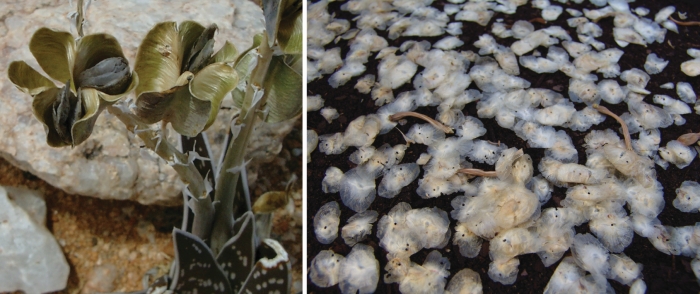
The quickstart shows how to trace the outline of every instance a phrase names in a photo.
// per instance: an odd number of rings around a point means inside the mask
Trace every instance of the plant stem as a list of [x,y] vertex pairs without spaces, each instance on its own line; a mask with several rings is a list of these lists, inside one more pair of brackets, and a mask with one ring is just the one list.
[[77,15],[76,21],[76,25],[79,37],[83,37],[84,35],[83,27],[84,13],[84,0],[78,0]]
[[220,202],[220,208],[216,212],[210,247],[215,255],[220,251],[225,242],[233,236],[234,213],[237,209],[236,197],[238,190],[238,183],[241,176],[241,169],[231,172],[230,169],[238,167],[243,168],[245,152],[248,140],[254,128],[257,109],[265,104],[266,94],[256,102],[254,101],[256,93],[261,90],[274,52],[268,45],[266,34],[263,34],[263,39],[258,49],[259,56],[248,83],[238,124],[242,125],[242,129],[236,138],[231,141],[220,169],[215,192],[215,200]]
[[669,17],[670,20],[678,25],[685,26],[700,26],[700,22],[696,21],[687,21],[685,22],[676,20],[672,17]]
[[547,21],[540,17],[536,18],[534,18],[529,20],[530,23],[534,23],[547,24]]
[[210,198],[208,197],[204,183],[204,179],[193,163],[188,161],[188,157],[168,142],[166,137],[160,138],[158,132],[149,128],[149,126],[139,121],[135,115],[118,107],[112,106],[108,106],[109,112],[118,118],[126,127],[131,132],[137,135],[144,143],[146,147],[152,150],[161,158],[169,162],[176,162],[172,166],[195,198],[191,203],[195,216],[192,229],[192,233],[205,240],[208,237],[213,219],[214,208]]
[[633,149],[631,143],[631,137],[628,128],[627,124],[618,116],[605,107],[594,103],[593,107],[601,113],[605,114],[612,117],[621,124],[623,134],[625,141],[626,147],[628,150],[633,151]]
[[427,116],[426,115],[414,112],[399,112],[389,116],[389,120],[393,121],[397,121],[403,118],[408,116],[418,118],[423,120],[429,123],[438,129],[448,134],[452,134],[454,132],[453,129]]

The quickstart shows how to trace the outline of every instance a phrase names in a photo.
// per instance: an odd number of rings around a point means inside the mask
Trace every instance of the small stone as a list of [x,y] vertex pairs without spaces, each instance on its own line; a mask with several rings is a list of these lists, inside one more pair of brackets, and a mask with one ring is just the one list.
[[43,226],[46,222],[46,214],[47,210],[43,195],[37,191],[16,187],[4,187],[7,192],[10,199],[17,205],[30,215],[35,222]]
[[114,281],[119,277],[119,273],[118,268],[111,264],[102,264],[104,265],[95,266],[91,271],[88,276],[84,287],[81,293],[85,294],[92,293],[99,293],[112,292],[115,290]]
[[[26,293],[43,293],[63,290],[66,286],[70,268],[57,241],[44,225],[36,222],[33,217],[8,197],[8,191],[0,186],[0,292],[11,292],[20,290]],[[11,189],[12,199],[22,199],[17,202],[24,203],[31,202],[36,204],[36,198],[28,201],[21,198],[36,197],[36,193],[28,192],[23,189]],[[41,217],[45,219],[45,211]]]

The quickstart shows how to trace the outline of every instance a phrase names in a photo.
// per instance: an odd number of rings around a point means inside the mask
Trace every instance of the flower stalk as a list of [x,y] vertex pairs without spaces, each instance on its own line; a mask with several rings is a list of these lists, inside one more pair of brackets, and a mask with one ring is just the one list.
[[[251,133],[254,128],[257,111],[260,106],[265,104],[266,95],[259,96],[273,56],[273,50],[269,47],[266,34],[263,34],[263,39],[258,48],[258,59],[247,86],[244,100],[242,105],[250,107],[247,109],[243,108],[236,124],[242,127],[237,137],[232,140],[220,169],[215,194],[215,200],[219,202],[221,209],[217,209],[214,219],[214,226],[212,232],[211,248],[215,255],[221,250],[225,242],[231,238],[234,219],[234,212],[238,210],[235,199],[244,196],[238,194],[238,184],[241,178],[241,173],[245,168],[244,163],[245,148]],[[246,203],[250,206],[250,199],[246,199]]]
[[131,132],[137,135],[144,143],[146,147],[152,150],[160,157],[170,163],[175,163],[171,165],[178,174],[196,200],[192,204],[195,215],[193,224],[192,233],[203,239],[209,235],[214,212],[213,205],[210,198],[208,197],[203,178],[193,163],[189,161],[187,156],[181,152],[174,146],[168,142],[164,136],[140,121],[135,115],[116,106],[109,106],[108,111],[120,120],[126,127]]

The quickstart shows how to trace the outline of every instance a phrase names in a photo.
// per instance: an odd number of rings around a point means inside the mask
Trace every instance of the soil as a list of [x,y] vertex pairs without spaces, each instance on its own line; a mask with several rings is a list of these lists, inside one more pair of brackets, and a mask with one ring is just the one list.
[[[158,277],[168,272],[174,254],[172,240],[172,227],[180,227],[182,220],[182,207],[146,206],[130,201],[105,200],[77,195],[71,195],[50,185],[28,172],[22,171],[0,158],[0,186],[22,186],[40,191],[45,197],[47,208],[47,226],[61,246],[71,268],[67,288],[56,293],[128,292],[143,290],[142,279],[147,271],[156,268]],[[262,165],[257,182],[250,186],[254,199],[268,191],[284,191],[287,183],[294,173],[299,180],[302,172],[301,157],[302,150],[301,120],[297,120],[293,131],[285,137],[282,150],[271,162]],[[293,186],[293,205],[286,210],[282,208],[274,214],[273,221],[272,238],[279,240],[288,252],[292,263],[292,274],[295,293],[301,291],[302,262],[302,211],[301,180]],[[114,280],[111,288],[94,287],[87,283],[92,272],[104,268]]]
[[[686,53],[687,48],[700,48],[700,26],[679,26],[680,35],[669,31],[663,44],[655,43],[644,47],[632,44],[622,49],[625,53],[619,62],[622,71],[633,68],[642,68],[648,54],[655,53],[670,62],[662,73],[653,75],[646,89],[655,94],[665,94],[676,98],[675,89],[671,90],[658,88],[664,83],[686,81],[700,94],[700,77],[690,78],[680,71],[680,63],[692,59]],[[643,274],[648,293],[699,293],[700,287],[690,267],[691,258],[667,255],[660,252],[645,238],[635,235],[632,243],[624,252],[636,262],[644,265]],[[480,254],[474,258],[466,258],[461,255],[457,246],[450,244],[438,251],[451,261],[450,277],[466,266],[481,275],[484,293],[541,293],[559,263],[546,268],[535,254],[520,255],[519,275],[514,285],[504,285],[492,281],[487,274],[489,263],[488,242],[484,242]],[[336,89],[328,85],[329,75],[308,84],[308,96],[321,94],[326,106],[336,107],[341,117],[328,124],[318,111],[308,112],[308,129],[313,129],[320,135],[344,131],[350,122],[359,116],[376,112],[377,108],[369,94],[361,94],[354,89],[357,80],[366,74],[377,74],[377,60],[369,60],[366,72]],[[322,250],[330,249],[345,256],[352,250],[340,237],[328,245],[320,244],[313,234],[313,217],[320,207],[330,201],[342,202],[338,193],[326,194],[321,190],[321,183],[327,167],[334,166],[346,171],[356,166],[347,159],[356,148],[350,148],[341,155],[326,155],[315,150],[308,165],[308,263]],[[665,226],[688,226],[700,221],[700,214],[684,213],[671,206],[676,196],[675,190],[686,180],[700,181],[700,160],[696,157],[691,165],[681,170],[672,165],[665,170],[656,165],[658,180],[663,184],[666,206],[658,218]],[[445,195],[435,199],[422,199],[415,192],[418,185],[417,179],[392,199],[377,197],[369,209],[379,212],[380,218],[399,202],[408,202],[413,208],[437,207],[449,213],[452,209],[451,200],[461,194]],[[473,45],[480,35],[490,32],[491,24],[500,17],[507,24],[540,17],[540,11],[528,4],[519,7],[515,15],[497,13],[486,27],[464,21],[463,35],[459,36],[466,44],[457,50],[479,51]],[[499,127],[494,119],[481,119],[488,132],[480,139],[504,143],[509,147],[523,148],[532,158],[536,166],[544,155],[544,149],[529,148],[513,131]],[[531,82],[533,87],[557,89],[567,98],[569,78],[562,73],[538,74],[522,67],[520,76]],[[663,7],[674,4],[679,12],[687,12],[688,20],[700,20],[700,10],[689,1],[673,0],[669,1],[649,1],[629,3],[632,8],[643,6],[651,9],[650,19]],[[684,133],[700,131],[700,116],[693,113],[682,116],[688,121],[685,125],[662,129],[662,146]],[[379,247],[375,229],[364,243],[373,247],[380,267],[380,277],[385,273],[386,251]],[[608,17],[598,22],[605,34],[597,39],[605,43],[607,48],[619,48],[612,37],[613,19]],[[405,143],[399,131],[392,131],[376,138],[373,146],[378,147],[385,143],[393,145]],[[582,146],[587,132],[577,132],[565,129],[579,152],[579,163],[585,162],[585,152]],[[557,20],[546,25],[534,23],[536,30],[551,25],[562,26],[575,40],[575,29],[569,28],[565,20],[571,16],[564,12]],[[402,162],[413,162],[428,148],[418,144],[411,144]],[[405,40],[427,40],[433,43],[445,37],[388,39],[385,31],[376,31],[394,46],[399,47]],[[330,2],[329,9],[336,17],[351,20],[354,16],[339,9],[342,3]],[[552,199],[542,207],[554,207],[565,197],[565,188],[555,188]],[[339,287],[319,288],[307,278],[309,293],[339,293]],[[376,293],[399,293],[397,284],[384,284],[381,278]],[[590,129],[595,130],[609,129],[618,130],[620,125],[608,117],[604,122]],[[356,213],[341,204],[341,226]],[[421,265],[430,250],[424,249],[412,256],[411,260]],[[342,40],[336,44],[329,44],[326,48],[340,47],[343,58],[349,50],[347,41]],[[628,110],[626,104],[610,105],[602,103],[618,115]],[[616,292],[626,293],[630,290],[628,286],[609,280]],[[476,116],[476,104],[471,102],[463,111],[465,115]],[[437,111],[433,108],[421,107],[416,111],[434,117]],[[593,5],[586,2],[580,5],[572,4],[567,5],[580,11],[584,8],[595,9]],[[405,133],[417,120],[409,118],[407,125],[397,127]],[[516,39],[497,39],[498,44],[510,46]],[[412,89],[412,85],[405,85],[394,91],[394,95]],[[493,171],[493,166],[475,163],[475,167]],[[576,228],[578,233],[590,232],[585,224]],[[433,6],[441,10],[446,2],[436,1]],[[645,102],[652,103],[653,95],[647,95]],[[545,56],[546,48],[539,47],[539,51]],[[457,224],[451,219],[451,228]],[[477,89],[473,82],[469,88]]]

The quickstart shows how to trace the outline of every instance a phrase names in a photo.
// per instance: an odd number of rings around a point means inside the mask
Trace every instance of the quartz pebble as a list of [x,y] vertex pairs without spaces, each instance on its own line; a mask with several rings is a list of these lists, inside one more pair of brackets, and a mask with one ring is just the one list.
[[[0,186],[0,292],[11,292],[20,290],[30,294],[51,292],[63,290],[66,286],[70,269],[68,264],[58,243],[43,223],[37,222],[37,218],[45,219],[45,206],[42,197],[38,203],[37,193],[29,190],[12,188],[8,190]],[[35,203],[34,207],[43,207],[43,215],[38,215],[37,211],[41,211],[42,209],[34,210],[35,214],[29,213],[11,199],[20,199],[17,203]]]

